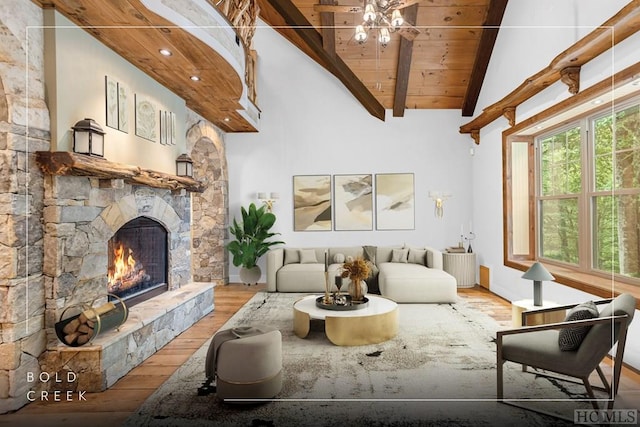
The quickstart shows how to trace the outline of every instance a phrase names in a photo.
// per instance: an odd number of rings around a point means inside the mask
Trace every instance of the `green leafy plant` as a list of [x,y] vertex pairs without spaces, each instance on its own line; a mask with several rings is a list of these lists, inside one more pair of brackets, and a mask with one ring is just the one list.
[[238,223],[234,217],[232,228],[230,226],[230,232],[237,239],[227,244],[227,249],[233,256],[232,263],[237,267],[241,266],[248,269],[255,267],[258,259],[268,251],[271,246],[285,243],[281,241],[266,241],[279,233],[268,232],[277,220],[274,214],[266,211],[266,205],[256,209],[255,204],[251,203],[248,210],[241,206],[242,223]]

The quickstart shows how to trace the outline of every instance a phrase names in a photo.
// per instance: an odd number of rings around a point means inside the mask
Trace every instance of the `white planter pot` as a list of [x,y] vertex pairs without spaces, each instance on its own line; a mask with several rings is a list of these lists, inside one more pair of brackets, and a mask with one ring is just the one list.
[[261,269],[256,265],[255,267],[248,269],[244,267],[240,267],[239,275],[242,282],[248,285],[257,284],[260,279],[261,275]]

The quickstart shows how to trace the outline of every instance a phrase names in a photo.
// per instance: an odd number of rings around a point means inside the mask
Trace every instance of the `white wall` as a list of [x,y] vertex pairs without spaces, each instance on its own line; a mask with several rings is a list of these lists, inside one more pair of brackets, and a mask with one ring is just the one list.
[[[171,174],[175,174],[175,159],[185,151],[185,124],[186,110],[185,101],[98,41],[88,33],[54,10],[45,10],[48,25],[55,25],[57,29],[46,31],[47,44],[46,61],[47,104],[54,115],[51,119],[52,135],[52,151],[73,151],[71,126],[84,118],[93,118],[105,132],[105,158],[111,161],[138,166]],[[159,141],[159,133],[155,143],[135,135],[134,94],[143,94],[155,104],[158,110],[169,111],[176,113],[177,145],[162,145]],[[106,126],[105,75],[128,86],[128,133]],[[131,31],[124,28],[119,31]]]
[[[520,0],[509,2],[503,21],[506,28],[501,29],[499,34],[479,100],[476,115],[485,107],[499,100],[529,77],[548,65],[551,60],[597,26],[603,23],[629,2],[625,0],[567,0],[560,2],[553,0]],[[478,239],[474,247],[478,253],[479,263],[491,268],[491,290],[510,300],[515,300],[532,297],[532,282],[520,278],[522,272],[503,266],[503,256],[502,209],[502,132],[509,127],[505,119],[500,118],[482,130],[480,144],[473,159],[471,183],[473,190],[473,222],[478,225],[479,232],[492,238]],[[615,56],[609,51],[582,67],[581,76],[581,90],[640,60],[640,33],[615,46]],[[517,107],[517,123],[570,96],[564,83],[556,83],[539,95]],[[544,283],[544,297],[562,303],[571,303],[597,298],[591,295],[554,283]],[[640,317],[636,311],[636,320],[632,325],[625,360],[634,367],[640,367]]]
[[[383,122],[370,115],[339,81],[270,28],[257,28],[254,39],[255,49],[259,52],[258,71],[258,100],[261,111],[261,131],[256,134],[230,134],[226,135],[231,217],[239,215],[240,207],[255,201],[256,191],[279,192],[281,197],[274,207],[277,220],[274,230],[281,233],[281,237],[289,246],[372,245],[398,244],[427,245],[442,248],[458,243],[461,224],[468,231],[471,214],[471,140],[459,134],[458,129],[463,122],[460,112],[449,110],[425,111],[407,110],[404,118],[392,118],[392,111],[387,111],[387,119]],[[293,232],[292,179],[293,175],[387,173],[406,172],[415,173],[415,231],[369,231]],[[454,196],[445,203],[444,219],[435,219],[433,202],[428,197],[429,190],[447,190]],[[238,281],[237,269],[230,269],[230,281]],[[477,241],[489,237],[481,232]]]

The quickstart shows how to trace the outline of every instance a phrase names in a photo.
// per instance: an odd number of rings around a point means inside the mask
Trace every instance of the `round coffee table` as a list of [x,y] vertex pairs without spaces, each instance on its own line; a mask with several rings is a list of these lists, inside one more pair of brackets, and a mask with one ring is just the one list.
[[299,338],[304,338],[308,335],[310,327],[310,319],[319,319],[325,321],[325,332],[328,338],[333,344],[341,346],[353,346],[379,343],[389,340],[398,334],[398,308],[396,303],[390,299],[374,295],[367,295],[369,302],[367,306],[356,310],[342,311],[328,310],[316,306],[316,299],[320,295],[310,295],[299,300],[293,305],[294,317],[294,332]]

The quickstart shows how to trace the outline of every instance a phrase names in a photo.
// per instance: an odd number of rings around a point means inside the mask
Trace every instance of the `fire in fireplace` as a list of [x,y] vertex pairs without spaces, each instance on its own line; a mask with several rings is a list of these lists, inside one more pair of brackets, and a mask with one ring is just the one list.
[[161,224],[147,217],[139,217],[130,221],[121,227],[108,242],[108,293],[115,295],[126,301],[129,307],[167,290],[167,231]]

